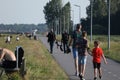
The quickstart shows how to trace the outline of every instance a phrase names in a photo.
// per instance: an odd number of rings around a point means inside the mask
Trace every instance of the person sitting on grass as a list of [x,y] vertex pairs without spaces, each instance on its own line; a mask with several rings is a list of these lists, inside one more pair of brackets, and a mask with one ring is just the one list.
[[15,68],[16,66],[16,59],[15,55],[11,50],[4,48],[0,48],[0,67],[7,68]]

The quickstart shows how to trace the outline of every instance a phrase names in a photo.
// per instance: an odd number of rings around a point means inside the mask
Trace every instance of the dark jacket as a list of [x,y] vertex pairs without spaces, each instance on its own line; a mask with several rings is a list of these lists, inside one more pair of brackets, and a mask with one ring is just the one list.
[[48,42],[54,42],[56,38],[56,37],[54,32],[49,32],[47,36],[48,38]]

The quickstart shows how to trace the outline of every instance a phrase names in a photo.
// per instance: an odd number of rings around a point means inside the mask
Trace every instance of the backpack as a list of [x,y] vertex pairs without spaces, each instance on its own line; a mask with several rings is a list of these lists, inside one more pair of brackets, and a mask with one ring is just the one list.
[[55,34],[52,32],[51,31],[48,35],[48,42],[53,41],[55,41]]
[[69,36],[68,33],[63,33],[62,36],[62,40],[65,42],[69,40]]

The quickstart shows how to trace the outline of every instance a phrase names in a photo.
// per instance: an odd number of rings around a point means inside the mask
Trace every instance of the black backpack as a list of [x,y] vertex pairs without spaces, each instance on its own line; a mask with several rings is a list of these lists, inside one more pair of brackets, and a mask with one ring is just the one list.
[[48,35],[48,42],[53,41],[55,41],[55,34],[52,32],[51,31]]
[[64,33],[63,32],[62,37],[63,42],[65,42],[69,40],[69,34],[68,33]]

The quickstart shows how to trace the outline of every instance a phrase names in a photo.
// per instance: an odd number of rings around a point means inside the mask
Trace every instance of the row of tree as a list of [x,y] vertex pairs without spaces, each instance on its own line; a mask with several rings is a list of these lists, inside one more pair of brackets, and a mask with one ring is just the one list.
[[[48,2],[44,8],[45,17],[47,24],[49,28],[53,28],[56,33],[60,33],[65,30],[68,30],[66,31],[71,32],[72,30],[73,21],[71,21],[71,10],[70,12],[71,8],[70,10],[71,7],[69,2],[63,6],[62,5],[62,0],[52,0]],[[100,34],[107,35],[108,33],[108,4],[108,0],[89,0],[90,2],[92,1],[93,3],[92,2],[93,8],[93,34]],[[111,24],[110,22],[111,28],[111,34],[114,35],[119,35],[120,33],[119,31],[120,27],[119,28],[120,22],[119,23],[120,19],[120,0],[110,0],[111,2],[110,6],[111,8],[110,7],[111,13],[110,11],[111,20]],[[81,19],[81,23],[84,27],[84,31],[85,29],[89,34],[91,30],[90,31],[91,10],[91,4],[86,8],[87,14],[87,18],[85,18]]]
[[44,8],[44,11],[43,11],[45,15],[46,22],[49,28],[53,28],[54,30],[54,32],[55,30],[57,34],[59,34],[66,30],[67,31],[69,32],[72,31],[72,22],[71,24],[72,20],[71,22],[71,16],[69,15],[71,15],[70,11],[71,13],[70,9],[71,11],[70,7],[70,3],[69,2],[67,3],[63,6],[62,4],[62,0],[52,0],[48,2]]
[[46,24],[40,24],[36,25],[32,24],[0,24],[0,33],[12,32],[13,33],[20,33],[24,32],[25,33],[29,33],[33,32],[33,30],[37,29],[39,33],[41,33],[47,31],[47,27]]
[[[108,2],[107,4],[106,0],[93,0],[93,4],[92,2],[93,6],[93,34],[104,34],[104,35],[108,34]],[[119,35],[120,33],[119,28],[120,30],[120,21],[119,23],[120,19],[120,0],[110,0],[111,2],[110,6],[111,8],[110,7],[111,13],[110,11],[111,16],[110,14],[111,20],[111,24],[110,22],[111,28],[111,34],[114,35]],[[86,8],[87,12],[87,17],[86,19],[82,19],[81,21],[83,26],[84,26],[84,29],[88,31],[89,34],[90,32],[90,28],[91,12],[91,5],[90,5]]]

